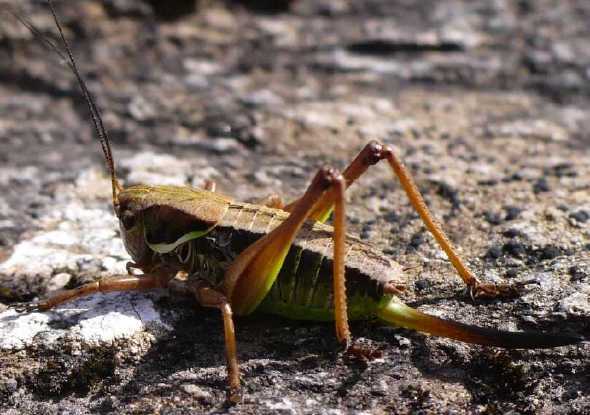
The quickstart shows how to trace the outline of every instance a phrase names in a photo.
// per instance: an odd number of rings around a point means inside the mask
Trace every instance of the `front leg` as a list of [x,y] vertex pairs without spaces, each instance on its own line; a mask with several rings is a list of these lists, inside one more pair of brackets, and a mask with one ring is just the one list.
[[46,311],[64,303],[96,293],[102,293],[120,291],[132,291],[145,290],[159,288],[166,288],[170,280],[174,277],[174,273],[156,273],[152,274],[129,275],[103,278],[93,282],[71,289],[56,292],[56,293],[34,305],[34,307],[42,311]]

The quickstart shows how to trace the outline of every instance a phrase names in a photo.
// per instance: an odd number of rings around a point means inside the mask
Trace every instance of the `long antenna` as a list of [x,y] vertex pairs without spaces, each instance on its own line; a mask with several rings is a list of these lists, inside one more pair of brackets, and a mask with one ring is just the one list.
[[65,60],[75,75],[90,112],[95,131],[100,143],[111,178],[112,186],[112,193],[113,205],[116,211],[118,210],[118,194],[122,189],[116,177],[114,162],[112,155],[109,138],[105,128],[98,108],[95,103],[95,101],[78,69],[70,47],[65,37],[58,17],[51,0],[47,0],[50,9],[57,27],[66,55],[52,42],[35,27],[30,23],[16,14],[13,15],[38,38],[47,46],[57,53],[63,60]]

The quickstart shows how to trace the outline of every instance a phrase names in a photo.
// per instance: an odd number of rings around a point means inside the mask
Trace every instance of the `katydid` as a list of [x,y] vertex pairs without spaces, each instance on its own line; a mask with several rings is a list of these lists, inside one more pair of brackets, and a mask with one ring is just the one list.
[[[187,187],[139,185],[124,187],[118,181],[108,136],[97,107],[78,69],[52,4],[48,0],[65,53],[27,22],[20,18],[24,24],[68,62],[85,97],[112,182],[112,200],[115,213],[119,220],[122,238],[132,261],[128,263],[128,275],[108,278],[58,293],[35,305],[39,310],[46,310],[80,297],[99,292],[170,288],[194,296],[200,305],[219,309],[223,319],[230,400],[238,399],[240,383],[233,315],[241,316],[256,312],[276,314],[293,319],[335,322],[337,340],[346,348],[353,344],[348,321],[377,319],[387,324],[408,328],[469,343],[509,348],[546,348],[572,344],[583,340],[575,336],[525,332],[509,332],[469,325],[428,315],[404,304],[398,296],[404,289],[404,276],[402,267],[370,244],[346,233],[345,190],[372,166],[382,161],[388,163],[427,228],[444,251],[474,298],[517,295],[515,287],[482,283],[463,262],[428,209],[410,175],[391,147],[375,142],[369,143],[342,173],[330,167],[320,169],[302,197],[287,205],[275,197],[266,204],[242,203],[215,192],[213,184],[204,189]],[[332,216],[333,226],[323,223]],[[187,275],[186,279],[175,278],[181,273]]]

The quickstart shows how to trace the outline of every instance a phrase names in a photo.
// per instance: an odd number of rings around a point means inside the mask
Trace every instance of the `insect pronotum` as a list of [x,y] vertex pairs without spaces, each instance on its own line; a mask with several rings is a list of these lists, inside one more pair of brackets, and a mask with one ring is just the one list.
[[[571,344],[581,341],[579,337],[529,332],[508,332],[468,325],[431,316],[405,305],[397,296],[404,289],[402,267],[369,244],[346,233],[344,192],[374,164],[385,160],[399,180],[411,203],[474,297],[492,297],[516,294],[514,287],[484,283],[477,279],[457,254],[451,243],[430,213],[410,175],[391,147],[375,142],[368,143],[342,173],[328,166],[318,170],[302,197],[286,205],[275,199],[265,205],[243,203],[217,193],[213,186],[203,189],[189,187],[136,185],[124,187],[119,183],[107,133],[98,108],[79,71],[52,4],[48,1],[64,50],[60,49],[28,22],[17,16],[34,34],[66,61],[76,77],[89,109],[96,134],[101,145],[112,184],[112,200],[115,213],[119,220],[122,238],[132,261],[128,263],[128,275],[108,278],[57,293],[35,305],[39,310],[47,310],[77,298],[99,292],[166,288],[174,283],[175,289],[192,295],[201,306],[218,308],[223,318],[230,401],[239,397],[240,379],[233,317],[258,312],[271,313],[294,319],[334,321],[337,340],[347,349],[352,343],[349,319],[379,319],[385,323],[470,343],[509,348],[546,348]],[[175,278],[181,271],[189,276],[184,282]],[[333,215],[333,226],[323,223]]]

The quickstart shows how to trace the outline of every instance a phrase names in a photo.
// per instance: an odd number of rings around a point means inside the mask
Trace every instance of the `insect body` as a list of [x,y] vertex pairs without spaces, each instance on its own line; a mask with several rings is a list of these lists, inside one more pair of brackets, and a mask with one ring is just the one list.
[[[56,294],[37,305],[39,309],[46,310],[65,302],[91,293],[169,287],[193,295],[201,305],[220,309],[223,320],[231,400],[237,399],[240,384],[233,315],[245,315],[256,311],[276,314],[295,319],[334,320],[338,340],[347,348],[352,340],[348,324],[349,319],[379,319],[386,323],[472,343],[512,348],[556,347],[581,341],[573,336],[506,332],[467,325],[430,316],[405,305],[398,297],[403,288],[402,267],[368,244],[346,234],[344,193],[347,187],[376,163],[383,161],[389,164],[424,223],[445,252],[474,297],[513,294],[513,287],[481,283],[466,267],[437,223],[432,217],[410,176],[391,148],[375,142],[369,143],[342,173],[330,168],[320,168],[302,197],[287,205],[275,201],[268,206],[242,203],[212,191],[185,187],[140,185],[123,188],[118,181],[107,135],[98,110],[77,68],[54,11],[51,7],[67,56],[29,24],[23,22],[47,44],[68,61],[86,98],[112,180],[113,206],[120,223],[121,235],[132,260],[128,265],[128,275],[105,279]],[[185,282],[175,278],[180,272],[189,275]],[[322,223],[333,214],[333,227]]]
[[[224,272],[246,247],[267,234],[286,220],[290,214],[282,210],[256,205],[223,200],[218,195],[208,195],[226,204],[223,215],[213,227],[188,216],[183,219],[180,212],[175,213],[175,223],[166,223],[156,211],[161,208],[148,208],[143,220],[147,233],[145,250],[154,262],[187,272],[190,278],[203,279],[213,286],[218,286],[223,282]],[[274,284],[259,306],[267,312],[308,320],[333,320],[331,276],[333,261],[332,227],[318,222],[306,222],[291,245]],[[395,290],[394,281],[402,282],[402,267],[388,258],[371,246],[348,234],[345,243],[348,248],[345,269],[348,296],[349,318],[366,318],[374,316],[375,307],[387,290]],[[174,188],[158,187],[149,190],[155,193],[165,192]],[[188,194],[202,191],[179,188],[178,191]],[[184,237],[193,233],[197,238],[182,242]]]
[[[289,217],[289,212],[269,207],[237,202],[206,190],[166,186],[135,186],[121,192],[120,199],[121,206],[141,206],[138,213],[125,213],[121,222],[126,247],[138,265],[145,269],[152,267],[185,272],[189,275],[189,283],[206,281],[212,287],[223,286],[227,268],[250,246],[284,223]],[[510,333],[469,326],[428,316],[404,305],[395,295],[404,290],[404,275],[401,265],[390,259],[371,245],[347,234],[345,244],[347,248],[344,269],[349,320],[379,318],[387,322],[475,343],[508,347],[551,347],[571,342],[575,338],[566,336],[555,337],[533,333]],[[304,224],[291,244],[274,281],[267,290],[255,310],[301,320],[334,321],[334,296],[332,286],[332,273],[334,261],[333,227],[316,221],[309,221]],[[152,197],[163,198],[176,207],[184,204],[191,210],[203,210],[201,214],[189,214],[161,203],[153,206],[144,203]],[[427,321],[435,326],[426,328],[421,325]],[[211,215],[214,211],[220,217],[216,222]],[[253,310],[240,311],[241,315]]]

